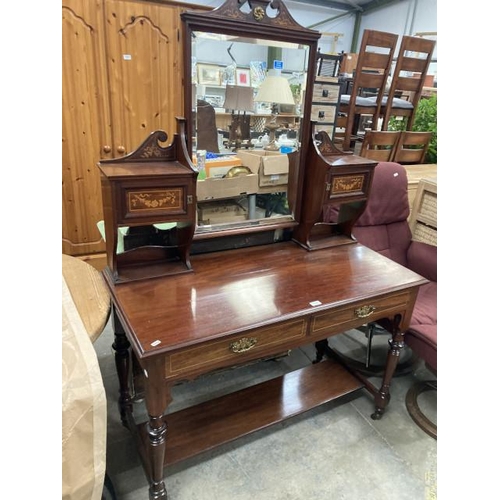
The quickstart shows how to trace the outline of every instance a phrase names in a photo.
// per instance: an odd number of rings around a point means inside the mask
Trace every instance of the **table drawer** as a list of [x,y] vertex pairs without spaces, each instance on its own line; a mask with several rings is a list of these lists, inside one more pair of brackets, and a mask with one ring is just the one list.
[[224,366],[236,365],[241,362],[277,353],[290,348],[290,342],[305,337],[307,333],[307,318],[280,323],[272,326],[256,329],[199,346],[194,346],[170,355],[166,366],[167,376],[193,372]]
[[410,293],[404,292],[382,298],[378,298],[371,301],[365,301],[357,303],[341,309],[315,314],[312,319],[311,330],[312,335],[324,331],[326,335],[343,331],[387,316],[395,312],[404,312],[408,305],[410,300]]

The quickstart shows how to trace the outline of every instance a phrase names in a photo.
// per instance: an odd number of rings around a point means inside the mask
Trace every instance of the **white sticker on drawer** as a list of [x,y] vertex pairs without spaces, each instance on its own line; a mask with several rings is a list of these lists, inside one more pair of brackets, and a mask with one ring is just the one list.
[[314,301],[310,302],[310,305],[314,307],[317,306],[322,305],[321,301],[315,300],[317,301]]

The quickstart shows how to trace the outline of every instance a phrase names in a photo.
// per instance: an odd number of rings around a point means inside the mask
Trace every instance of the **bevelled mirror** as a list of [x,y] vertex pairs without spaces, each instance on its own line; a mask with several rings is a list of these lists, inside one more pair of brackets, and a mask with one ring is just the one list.
[[300,210],[306,151],[310,130],[310,116],[319,32],[302,27],[294,20],[282,0],[229,0],[211,12],[188,11],[180,14],[184,24],[185,104],[188,148],[199,171],[197,186],[197,222],[195,239],[211,238],[215,236],[289,228],[297,225]]

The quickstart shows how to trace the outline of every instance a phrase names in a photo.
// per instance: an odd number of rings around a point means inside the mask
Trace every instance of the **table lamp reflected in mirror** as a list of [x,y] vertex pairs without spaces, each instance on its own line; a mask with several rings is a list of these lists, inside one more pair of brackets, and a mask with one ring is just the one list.
[[252,87],[247,87],[232,85],[227,85],[225,95],[225,101],[223,105],[224,108],[231,111],[231,120],[229,142],[228,147],[232,147],[234,152],[242,146],[243,140],[250,144],[250,116],[245,113],[254,111],[254,106],[253,91]]
[[273,151],[277,151],[281,148],[277,143],[275,137],[275,133],[279,126],[277,123],[278,109],[279,104],[295,105],[295,101],[289,84],[287,79],[281,75],[280,70],[269,70],[266,77],[259,88],[255,101],[260,102],[271,103],[272,107],[272,118],[265,126],[270,132],[270,143],[263,149]]

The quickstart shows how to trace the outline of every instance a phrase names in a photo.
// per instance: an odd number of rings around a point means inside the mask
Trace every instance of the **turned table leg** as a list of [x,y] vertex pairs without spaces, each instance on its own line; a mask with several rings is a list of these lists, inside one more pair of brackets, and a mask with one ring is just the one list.
[[163,477],[164,458],[166,445],[167,424],[161,417],[154,417],[150,415],[150,419],[147,426],[149,438],[149,459],[151,467],[151,472],[149,494],[150,500],[167,499],[167,493]]
[[147,459],[149,463],[149,467],[150,475],[149,480],[150,484],[149,493],[150,500],[168,499],[163,475],[166,445],[167,431],[167,426],[164,416],[167,407],[171,400],[170,387],[164,380],[164,360],[149,362],[146,367],[145,392],[145,402],[149,417],[147,428],[149,441],[147,447]]
[[404,332],[401,332],[399,327],[402,317],[400,314],[396,315],[392,324],[392,338],[389,342],[389,349],[387,357],[386,366],[381,386],[377,394],[375,394],[375,411],[371,416],[372,419],[379,420],[382,416],[390,400],[390,393],[389,389],[391,381],[399,361],[400,355],[405,346],[404,339]]
[[112,346],[115,351],[115,364],[117,372],[119,384],[119,395],[118,404],[122,423],[125,427],[129,427],[127,415],[132,414],[132,399],[129,385],[130,363],[130,344],[126,336],[122,326],[113,307],[113,314],[112,318],[114,334],[114,342]]

